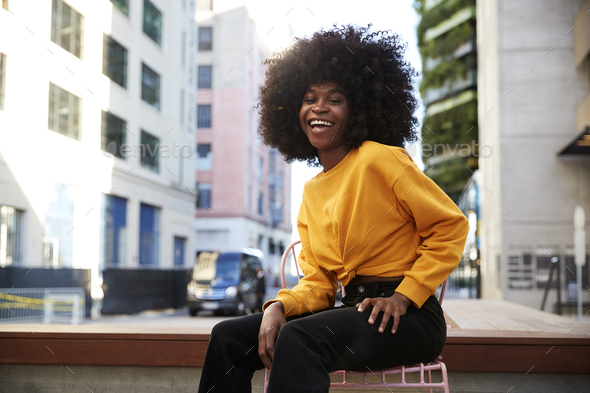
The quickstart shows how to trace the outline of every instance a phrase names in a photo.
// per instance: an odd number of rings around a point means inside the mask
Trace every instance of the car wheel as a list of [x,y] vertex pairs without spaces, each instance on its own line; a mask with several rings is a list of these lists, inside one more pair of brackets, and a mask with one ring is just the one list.
[[198,309],[190,308],[189,307],[189,312],[190,316],[195,317],[197,314],[199,310]]

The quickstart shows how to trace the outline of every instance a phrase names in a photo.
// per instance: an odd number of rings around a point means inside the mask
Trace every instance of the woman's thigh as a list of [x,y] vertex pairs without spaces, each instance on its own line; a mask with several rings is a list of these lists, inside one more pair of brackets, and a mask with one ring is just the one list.
[[398,329],[395,334],[391,333],[393,318],[390,319],[384,332],[380,333],[378,329],[382,316],[382,312],[372,326],[368,321],[372,306],[361,313],[354,307],[345,307],[328,310],[288,322],[291,328],[307,332],[310,339],[317,340],[327,355],[331,371],[343,369],[357,371],[377,370],[402,365],[411,365],[421,362],[425,363],[434,359],[442,350],[446,337],[446,325],[436,298],[432,297],[419,309],[411,305],[405,315],[401,317]]

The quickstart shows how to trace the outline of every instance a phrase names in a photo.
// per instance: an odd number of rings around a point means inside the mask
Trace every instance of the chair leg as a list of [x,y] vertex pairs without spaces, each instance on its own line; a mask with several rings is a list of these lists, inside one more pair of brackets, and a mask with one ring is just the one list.
[[447,369],[445,364],[441,362],[441,367],[442,377],[444,385],[443,387],[444,391],[444,393],[449,393],[449,383],[448,378]]
[[[428,382],[429,384],[432,383],[432,379],[431,370],[428,370]],[[428,389],[428,393],[432,393],[432,389],[430,386]]]

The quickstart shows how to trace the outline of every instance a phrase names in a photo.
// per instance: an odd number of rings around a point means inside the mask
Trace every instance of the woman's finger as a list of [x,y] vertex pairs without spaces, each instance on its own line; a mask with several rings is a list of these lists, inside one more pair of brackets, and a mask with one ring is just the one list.
[[361,304],[360,302],[360,306],[357,302],[358,310],[360,312],[362,312],[368,307],[372,304],[373,299],[371,298],[365,298]]
[[258,353],[261,360],[266,368],[271,369],[272,362],[267,352],[266,347],[266,342],[267,338],[266,335],[261,333],[260,335],[259,333],[259,349]]
[[396,312],[394,312],[393,317],[394,317],[394,321],[392,329],[392,334],[395,334],[397,330],[397,328],[399,324],[400,317],[398,313]]
[[378,330],[379,330],[380,333],[383,333],[388,322],[392,314],[388,309],[385,309],[383,314],[381,322]]
[[374,302],[373,304],[373,308],[368,320],[368,321],[370,324],[374,324],[381,310],[381,304],[378,302]]

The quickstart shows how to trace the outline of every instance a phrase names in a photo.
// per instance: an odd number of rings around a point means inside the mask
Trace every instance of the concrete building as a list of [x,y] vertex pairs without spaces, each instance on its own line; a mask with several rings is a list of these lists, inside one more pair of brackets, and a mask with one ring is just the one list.
[[194,18],[195,1],[135,0],[51,0],[18,1],[4,0],[0,12],[0,261],[0,266],[92,269],[92,295],[100,296],[101,270],[107,267],[172,269],[193,266],[194,166],[195,111],[189,112],[194,101],[196,28]]
[[[501,298],[534,307],[540,306],[552,258],[558,256],[561,274],[562,300],[572,302],[575,298],[574,284],[576,280],[573,253],[574,226],[573,222],[574,208],[578,205],[584,208],[588,218],[590,211],[590,93],[590,1],[576,0],[486,0],[477,2],[479,129],[480,144],[491,146],[493,153],[479,159],[481,207],[480,230],[481,243],[482,293],[484,298]],[[583,269],[583,300],[590,300],[588,285],[588,262]],[[556,289],[551,289],[546,310],[553,311],[556,300]]]
[[199,30],[197,113],[198,112],[196,177],[198,194],[195,229],[197,250],[238,250],[242,247],[254,247],[262,250],[265,255],[264,263],[274,271],[278,266],[282,252],[290,242],[291,236],[290,210],[291,176],[290,168],[275,149],[270,149],[262,143],[257,134],[259,115],[254,107],[264,78],[263,59],[269,55],[245,6],[236,5],[236,1],[199,1],[196,14]]

